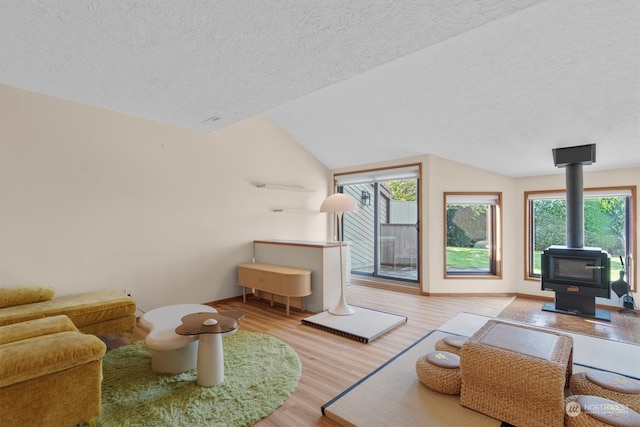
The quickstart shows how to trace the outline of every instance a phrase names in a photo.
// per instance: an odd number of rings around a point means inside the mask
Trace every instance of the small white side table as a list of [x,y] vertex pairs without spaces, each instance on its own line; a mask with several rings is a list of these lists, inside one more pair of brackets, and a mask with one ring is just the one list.
[[208,387],[220,384],[224,381],[224,360],[222,338],[222,334],[230,335],[238,329],[239,325],[238,320],[244,317],[243,312],[233,310],[215,313],[206,312],[190,314],[182,318],[182,324],[174,330],[178,335],[199,335],[198,357],[197,364],[197,382],[199,386]]

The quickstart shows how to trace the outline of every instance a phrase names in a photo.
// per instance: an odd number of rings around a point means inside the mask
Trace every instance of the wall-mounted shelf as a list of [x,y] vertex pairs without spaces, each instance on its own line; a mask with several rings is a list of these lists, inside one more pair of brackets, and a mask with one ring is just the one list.
[[295,209],[273,209],[272,212],[279,213],[320,213],[320,211],[319,210],[315,210]]
[[311,193],[317,191],[314,189],[310,189],[302,187],[297,186],[293,186],[274,184],[270,184],[265,183],[261,184],[256,184],[256,187],[264,189],[282,190],[287,191],[291,191]]

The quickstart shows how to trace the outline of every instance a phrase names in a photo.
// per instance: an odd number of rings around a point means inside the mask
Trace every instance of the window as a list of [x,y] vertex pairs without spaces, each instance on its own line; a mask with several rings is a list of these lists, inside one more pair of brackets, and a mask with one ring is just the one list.
[[419,283],[420,261],[420,247],[419,218],[420,207],[419,186],[420,164],[395,167],[335,175],[336,184],[339,190],[358,201],[358,211],[345,215],[343,225],[345,240],[351,242],[351,272],[355,275],[379,277],[396,281],[408,282],[410,286]]
[[[611,280],[617,280],[619,271],[624,270],[629,284],[634,289],[634,274],[630,269],[630,261],[635,245],[633,226],[635,222],[635,186],[631,187],[584,189],[584,246],[606,249],[611,258]],[[539,280],[541,274],[540,255],[550,245],[566,245],[566,193],[562,191],[549,191],[545,192],[525,192],[526,210],[526,248],[525,279]]]
[[502,273],[501,254],[501,193],[444,193],[446,226],[445,231],[445,277],[468,277],[487,276],[500,277]]

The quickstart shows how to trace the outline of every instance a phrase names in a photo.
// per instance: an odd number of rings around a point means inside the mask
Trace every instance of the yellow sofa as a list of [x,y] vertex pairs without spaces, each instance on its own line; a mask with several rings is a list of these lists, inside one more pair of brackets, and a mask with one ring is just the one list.
[[12,324],[45,317],[55,316],[61,314],[66,315],[81,332],[98,336],[116,332],[128,332],[132,338],[136,323],[136,305],[133,299],[117,291],[111,290],[94,291],[55,297],[55,288],[43,286],[22,286],[20,287],[0,287],[0,326]]
[[88,421],[92,426],[101,412],[102,359],[106,350],[105,344],[98,338],[92,335],[80,333],[68,317],[59,315],[14,324],[0,327],[0,426],[69,426]]

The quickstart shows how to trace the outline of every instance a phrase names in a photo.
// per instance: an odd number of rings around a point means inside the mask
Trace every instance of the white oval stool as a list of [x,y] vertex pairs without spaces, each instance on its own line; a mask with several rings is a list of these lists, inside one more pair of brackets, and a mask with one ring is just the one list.
[[181,320],[184,316],[195,313],[204,312],[217,313],[214,308],[206,305],[196,304],[179,304],[156,308],[149,311],[140,318],[139,324],[148,334],[145,340],[145,344],[152,352],[152,370],[163,373],[181,373],[197,367],[198,336],[185,336],[176,334],[175,329],[182,324]]

